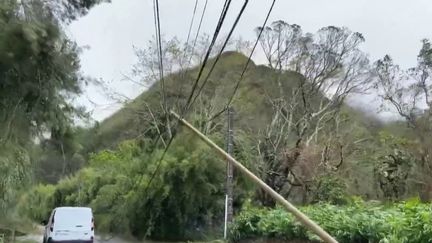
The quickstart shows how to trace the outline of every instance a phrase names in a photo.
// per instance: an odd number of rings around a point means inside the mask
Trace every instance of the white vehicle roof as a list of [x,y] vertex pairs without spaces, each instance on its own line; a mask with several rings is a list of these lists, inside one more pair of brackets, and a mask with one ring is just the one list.
[[56,227],[67,228],[80,226],[78,227],[90,227],[92,226],[92,222],[93,216],[91,208],[85,207],[57,207],[59,208],[55,208],[54,220],[54,224]]
[[90,210],[91,212],[91,208],[87,207],[74,207],[67,206],[63,207],[59,207],[55,208],[56,212],[58,210]]

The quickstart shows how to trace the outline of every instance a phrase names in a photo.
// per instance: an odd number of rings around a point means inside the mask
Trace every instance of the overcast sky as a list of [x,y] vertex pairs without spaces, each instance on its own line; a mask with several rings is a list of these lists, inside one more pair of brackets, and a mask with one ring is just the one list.
[[[389,53],[401,66],[406,68],[416,65],[416,56],[421,46],[420,40],[424,38],[432,38],[432,0],[300,0],[277,0],[274,10],[270,18],[270,22],[281,19],[291,24],[299,24],[305,32],[316,32],[319,28],[330,25],[347,27],[354,31],[361,32],[366,39],[362,49],[370,55],[371,60],[375,60]],[[134,97],[143,91],[142,88],[122,80],[122,73],[127,74],[136,60],[133,50],[133,46],[142,47],[149,41],[154,33],[154,25],[152,11],[152,0],[112,0],[112,2],[101,4],[91,10],[89,14],[70,25],[68,31],[72,38],[76,40],[79,45],[90,47],[81,54],[82,66],[82,71],[87,75],[108,81],[110,88],[130,97]],[[161,28],[162,34],[169,38],[175,36],[181,39],[186,39],[195,0],[160,0]],[[255,39],[253,28],[262,24],[271,2],[270,0],[251,0],[236,30],[236,35],[251,40]],[[104,96],[100,89],[90,85],[78,102],[93,110],[93,117],[99,121],[112,113],[120,107]],[[224,0],[208,0],[208,8],[203,24],[202,30],[207,33],[213,33]],[[244,0],[234,0],[226,24],[225,32],[231,24]],[[202,8],[206,0],[198,0],[198,13]],[[98,105],[92,104],[89,100]]]

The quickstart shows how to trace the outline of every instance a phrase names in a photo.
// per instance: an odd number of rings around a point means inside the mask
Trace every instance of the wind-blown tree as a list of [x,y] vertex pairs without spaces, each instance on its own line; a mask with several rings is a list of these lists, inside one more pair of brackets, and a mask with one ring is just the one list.
[[300,26],[295,24],[291,25],[281,20],[272,23],[270,27],[265,27],[263,30],[261,26],[256,28],[257,35],[262,29],[262,36],[259,40],[259,42],[267,60],[268,65],[272,68],[279,69],[286,67],[287,63],[296,53],[299,49],[298,47],[300,39],[304,38],[302,31]]
[[[28,151],[33,144],[33,140],[44,133],[52,131],[63,134],[72,122],[72,118],[83,114],[83,110],[72,105],[72,98],[81,92],[81,88],[85,81],[79,71],[79,47],[64,34],[62,27],[62,19],[49,9],[56,3],[52,1],[21,1],[7,0],[0,3],[0,144],[1,187],[2,195],[0,200],[3,206],[7,207],[6,202],[11,200],[13,194],[28,178],[30,168],[30,159]],[[91,1],[82,2],[74,1],[60,3],[71,8],[67,11],[76,16],[92,6]]]
[[110,0],[73,0],[59,1],[39,0],[35,1],[31,0],[20,0],[19,3],[21,12],[27,20],[34,19],[45,18],[47,13],[51,17],[60,22],[69,23],[74,20],[88,13],[91,8],[96,5],[103,2],[110,2]]
[[[367,88],[370,80],[369,63],[367,57],[359,48],[364,39],[360,33],[352,32],[348,29],[331,26],[320,29],[316,35],[302,34],[301,28],[297,25],[291,25],[281,21],[277,21],[263,31],[261,42],[269,66],[278,70],[280,74],[275,78],[279,88],[279,97],[269,97],[273,105],[274,113],[273,119],[259,142],[258,150],[261,161],[260,168],[265,179],[273,188],[287,196],[292,192],[293,186],[303,187],[305,196],[310,189],[312,181],[320,175],[339,169],[344,160],[344,143],[338,133],[341,122],[340,112],[345,100],[350,94],[361,92]],[[291,75],[296,74],[301,76],[298,82],[287,84],[284,75]],[[272,201],[264,196],[263,203],[273,205]]]
[[393,108],[401,118],[405,120],[407,125],[411,132],[408,136],[417,143],[413,152],[420,162],[416,164],[416,172],[412,179],[417,179],[416,182],[422,189],[421,195],[423,199],[431,200],[432,196],[432,179],[431,175],[432,169],[432,149],[431,151],[432,141],[430,135],[432,131],[432,102],[431,98],[432,92],[432,49],[430,41],[426,39],[422,41],[422,47],[417,58],[417,66],[403,71],[398,65],[394,63],[391,57],[387,55],[382,59],[378,60],[375,67],[376,81],[374,86],[378,92],[383,102],[384,108]]
[[1,141],[6,141],[14,135],[10,126],[17,120],[16,116],[22,114],[27,126],[32,135],[38,132],[52,129],[59,130],[67,130],[62,124],[69,124],[72,115],[83,112],[70,104],[71,98],[81,92],[81,87],[84,83],[84,79],[79,71],[79,48],[75,43],[67,38],[55,17],[44,9],[50,7],[43,1],[32,1],[26,7],[32,7],[32,12],[26,14],[31,16],[27,18],[20,16],[22,7],[14,1],[7,1],[2,4],[3,17],[0,21],[1,34],[0,39],[0,70],[2,77],[0,98],[3,120],[7,124],[1,137]]

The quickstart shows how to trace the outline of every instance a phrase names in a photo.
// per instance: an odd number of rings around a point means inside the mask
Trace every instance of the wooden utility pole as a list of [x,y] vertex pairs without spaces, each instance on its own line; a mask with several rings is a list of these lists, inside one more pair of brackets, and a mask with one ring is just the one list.
[[[226,189],[225,212],[224,237],[226,239],[227,237],[227,231],[228,225],[232,222],[233,214],[233,165],[228,159],[227,164]],[[233,111],[232,107],[228,107],[227,112],[227,153],[232,155],[233,149]]]
[[183,125],[189,129],[194,133],[208,145],[215,150],[222,156],[230,162],[240,171],[244,174],[265,191],[288,211],[294,215],[304,226],[313,232],[321,238],[324,242],[331,243],[338,243],[335,239],[320,227],[320,226],[310,219],[282,196],[275,191],[263,181],[245,167],[239,162],[221,148],[198,130],[185,120],[175,113],[176,112],[171,111],[171,114],[179,120]]

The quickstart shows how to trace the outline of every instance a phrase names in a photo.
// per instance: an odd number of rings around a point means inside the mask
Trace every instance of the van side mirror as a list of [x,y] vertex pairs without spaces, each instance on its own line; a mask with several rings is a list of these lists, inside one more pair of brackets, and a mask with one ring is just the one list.
[[47,225],[47,220],[42,220],[41,223],[44,227],[45,226]]

